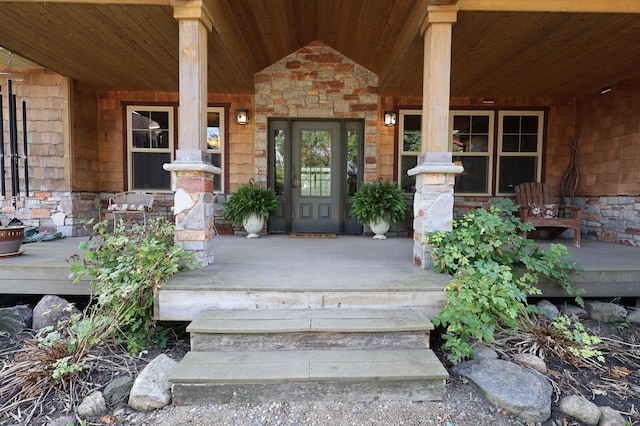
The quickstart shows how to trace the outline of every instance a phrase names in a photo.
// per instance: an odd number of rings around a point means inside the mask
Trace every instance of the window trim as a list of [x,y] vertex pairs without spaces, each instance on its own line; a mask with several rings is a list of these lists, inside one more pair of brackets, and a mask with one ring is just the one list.
[[[490,196],[495,188],[494,176],[495,152],[494,148],[496,139],[495,132],[495,110],[470,109],[450,110],[449,121],[449,132],[450,142],[449,146],[452,150],[453,136],[454,115],[489,116],[488,141],[487,152],[452,152],[452,156],[471,157],[488,157],[486,184],[488,192],[480,193],[455,192],[455,195],[466,196]],[[495,176],[499,176],[496,171]]]
[[[499,110],[497,124],[497,151],[495,155],[496,180],[494,183],[494,189],[496,196],[512,196],[514,193],[506,192],[499,192],[500,162],[501,157],[537,157],[536,174],[538,182],[541,181],[542,171],[544,134],[545,112],[541,110]],[[502,153],[503,139],[503,121],[505,116],[538,116],[537,143],[537,150],[534,152],[512,152]]]
[[227,113],[228,109],[226,105],[214,104],[209,104],[207,107],[207,113],[212,112],[217,112],[220,118],[219,125],[220,149],[216,151],[208,148],[207,141],[203,141],[203,146],[201,149],[211,154],[221,154],[221,166],[220,164],[221,173],[213,178],[216,179],[220,179],[220,190],[214,190],[214,194],[225,194],[226,186],[228,178],[227,174],[228,154],[228,147],[227,142],[228,138]]
[[422,110],[414,108],[404,108],[399,110],[399,114],[397,122],[397,130],[396,134],[397,138],[396,149],[396,154],[397,164],[395,169],[397,177],[398,184],[401,185],[403,175],[402,170],[402,156],[413,156],[417,158],[421,153],[421,151],[406,151],[403,149],[404,143],[403,144],[404,132],[404,117],[407,115],[422,115]]
[[[174,187],[174,182],[173,173],[171,173],[170,188],[136,188],[133,184],[133,153],[137,152],[150,153],[170,153],[170,162],[173,162],[175,157],[176,139],[177,124],[176,115],[176,109],[174,105],[142,104],[132,103],[125,105],[126,127],[125,133],[126,145],[126,163],[125,165],[126,185],[127,190],[143,190],[159,192],[172,192]],[[147,111],[152,111],[168,112],[168,120],[169,148],[133,148],[133,133],[132,112],[136,110]]]

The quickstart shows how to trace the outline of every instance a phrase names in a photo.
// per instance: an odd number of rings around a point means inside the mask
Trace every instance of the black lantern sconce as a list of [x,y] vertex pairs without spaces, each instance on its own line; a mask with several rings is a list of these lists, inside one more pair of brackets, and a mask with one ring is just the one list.
[[248,123],[248,110],[246,109],[237,109],[236,112],[237,124],[242,125],[247,125]]
[[396,120],[397,116],[395,111],[385,111],[384,114],[384,125],[387,127],[392,127],[396,125]]

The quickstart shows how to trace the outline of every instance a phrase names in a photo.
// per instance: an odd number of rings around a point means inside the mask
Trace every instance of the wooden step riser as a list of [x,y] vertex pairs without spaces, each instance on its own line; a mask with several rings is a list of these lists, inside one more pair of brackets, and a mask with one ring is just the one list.
[[373,333],[343,332],[307,332],[256,334],[223,334],[191,333],[191,351],[234,351],[265,350],[269,351],[284,350],[329,349],[382,349],[403,348],[408,349],[413,348],[420,349],[429,348],[429,331],[416,331],[414,332],[381,332]]
[[203,312],[212,309],[228,310],[303,309],[344,309],[355,308],[388,309],[414,307],[422,309],[428,317],[435,317],[444,306],[444,293],[440,288],[436,291],[275,291],[231,290],[209,291],[205,289],[199,291],[172,289],[157,291],[155,299],[155,319],[166,321],[191,321]]
[[386,380],[382,381],[373,379],[358,381],[320,381],[281,383],[228,384],[193,384],[173,383],[172,388],[172,405],[200,405],[209,404],[213,402],[219,404],[229,403],[250,404],[267,403],[277,401],[297,402],[306,401],[324,401],[328,400],[341,401],[401,400],[414,401],[438,401],[443,399],[446,391],[446,380],[442,379],[410,380]]

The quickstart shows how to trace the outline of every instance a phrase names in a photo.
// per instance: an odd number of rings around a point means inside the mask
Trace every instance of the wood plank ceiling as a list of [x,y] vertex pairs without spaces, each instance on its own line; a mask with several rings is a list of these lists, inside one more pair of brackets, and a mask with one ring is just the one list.
[[[209,91],[225,93],[253,93],[253,74],[317,39],[337,50],[380,76],[380,92],[385,95],[422,96],[423,45],[418,26],[429,4],[447,4],[441,0],[253,0],[249,3],[230,0],[211,0],[206,2],[214,18],[214,29],[208,37]],[[640,74],[640,14],[588,13],[477,12],[461,11],[453,30],[452,95],[486,97],[509,96],[576,96],[595,91],[622,80]],[[178,90],[178,24],[169,5],[37,2],[14,2],[3,0],[0,15],[0,46],[52,70],[103,88],[138,90]]]

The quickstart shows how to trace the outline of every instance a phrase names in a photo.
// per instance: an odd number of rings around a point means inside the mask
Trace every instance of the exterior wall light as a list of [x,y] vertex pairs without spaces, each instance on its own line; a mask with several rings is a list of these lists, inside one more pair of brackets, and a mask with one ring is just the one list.
[[396,112],[394,111],[385,111],[384,114],[384,125],[387,127],[391,127],[396,125]]
[[248,123],[248,110],[246,109],[238,109],[236,110],[237,124],[242,125],[247,125]]

